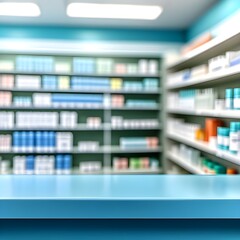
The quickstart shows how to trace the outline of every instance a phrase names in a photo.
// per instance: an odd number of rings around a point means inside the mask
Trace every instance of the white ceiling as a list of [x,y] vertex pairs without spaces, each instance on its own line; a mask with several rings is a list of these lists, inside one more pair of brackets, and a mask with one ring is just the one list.
[[[186,28],[189,26],[209,8],[218,1],[216,0],[89,0],[74,0],[74,2],[116,3],[134,4],[155,5],[160,5],[164,8],[163,12],[158,19],[151,21],[127,20],[92,19],[70,18],[66,16],[66,7],[69,0],[28,0],[33,2],[37,2],[41,9],[42,14],[39,18],[7,17],[0,16],[0,24],[41,25],[49,25],[72,26],[110,27],[149,28],[164,28],[181,29]],[[14,2],[20,2],[24,0],[14,0]]]

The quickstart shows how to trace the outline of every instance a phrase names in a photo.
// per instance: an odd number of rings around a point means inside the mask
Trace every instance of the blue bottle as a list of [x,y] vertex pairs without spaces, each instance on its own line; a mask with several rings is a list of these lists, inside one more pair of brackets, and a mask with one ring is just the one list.
[[230,125],[229,142],[229,149],[232,154],[236,154],[238,153],[239,145],[239,137],[238,133],[239,129],[239,125],[238,122],[231,122]]
[[233,106],[234,110],[240,110],[240,88],[234,88],[234,93]]
[[19,132],[13,132],[13,151],[18,152],[19,151],[20,139]]
[[55,169],[56,167],[56,174],[61,174],[63,173],[64,165],[64,159],[63,155],[57,155],[56,158]]
[[48,134],[49,140],[49,152],[54,152],[55,151],[56,143],[56,133],[54,132],[49,132],[49,136]]
[[27,150],[27,132],[23,131],[21,134],[21,150],[20,148],[21,152],[26,152]]
[[49,151],[48,147],[49,149],[49,133],[45,131],[45,132],[42,133],[42,148],[44,152],[48,152]]
[[26,173],[29,174],[33,174],[34,172],[34,156],[27,156],[26,159]]
[[35,138],[36,146],[36,150],[37,152],[41,152],[42,150],[42,133],[39,131],[35,133]]
[[35,132],[31,131],[29,132],[28,133],[28,151],[31,152],[34,150],[34,133]]
[[70,155],[65,155],[63,159],[63,162],[64,174],[69,174],[71,173],[72,165],[72,156]]
[[226,89],[225,92],[225,97],[226,101],[225,105],[226,109],[233,109],[233,89]]

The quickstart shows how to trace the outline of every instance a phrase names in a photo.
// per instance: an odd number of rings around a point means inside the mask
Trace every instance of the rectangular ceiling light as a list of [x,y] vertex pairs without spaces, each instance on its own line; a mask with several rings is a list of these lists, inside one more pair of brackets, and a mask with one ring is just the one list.
[[34,3],[13,2],[12,2],[1,2],[0,5],[0,16],[10,16],[29,17],[35,17],[40,16],[41,13],[38,5]]
[[84,3],[70,3],[67,8],[67,15],[71,17],[88,18],[97,18],[120,19],[130,19],[149,20],[153,20],[159,17],[163,9],[159,6],[147,5],[138,5],[116,4],[106,4]]

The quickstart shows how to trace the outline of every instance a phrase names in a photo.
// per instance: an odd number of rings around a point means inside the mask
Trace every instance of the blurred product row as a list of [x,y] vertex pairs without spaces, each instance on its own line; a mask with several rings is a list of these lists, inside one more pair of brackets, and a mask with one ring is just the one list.
[[225,89],[225,98],[218,98],[219,92],[217,89],[211,88],[207,89],[196,89],[182,90],[178,92],[170,92],[168,95],[168,109],[171,110],[208,110],[240,110],[240,88],[229,88]]
[[228,69],[234,67],[238,67],[240,63],[240,51],[229,51],[224,55],[220,55],[209,60],[207,64],[203,64],[190,69],[186,69],[179,72],[177,72],[169,74],[168,79],[168,85],[170,86],[174,86],[174,84],[191,81],[197,78],[200,78],[205,76],[208,74],[214,73],[219,71]]
[[177,118],[168,118],[168,133],[183,136],[187,139],[190,139],[198,141],[202,141],[206,142],[211,149],[216,149],[219,151],[225,151],[231,154],[236,155],[240,155],[240,122],[230,122],[230,127],[223,127],[227,125],[223,120],[206,118],[205,121],[205,128],[201,124],[195,123],[191,123],[187,122],[183,119]]
[[[83,152],[88,151],[86,152],[98,151],[101,145],[99,141],[77,141],[77,147],[74,147],[74,135],[70,132],[39,131],[15,131],[11,134],[0,134],[0,152],[19,152],[26,153],[37,152],[39,153],[44,152],[49,153],[53,152],[68,153],[75,152],[73,151]],[[120,137],[119,142],[120,149],[155,149],[158,147],[159,141],[158,137],[150,137]]]
[[4,111],[0,111],[0,129],[4,130],[10,130],[16,128],[31,129],[46,129],[63,128],[75,130],[81,127],[80,130],[91,129],[97,129],[105,126],[107,130],[108,127],[117,128],[148,128],[160,127],[158,119],[145,118],[133,119],[125,118],[121,116],[111,116],[110,123],[104,123],[102,118],[97,116],[85,117],[86,120],[84,122],[80,122],[81,114],[74,111],[49,112],[28,112],[20,111],[22,112]]
[[[175,158],[180,158],[184,165],[185,162],[194,168],[198,170],[196,171],[201,174],[208,174],[212,175],[217,174],[238,174],[237,170],[236,169],[231,167],[227,167],[209,158],[202,155],[200,151],[190,147],[183,144],[175,144],[171,146],[170,151],[172,155],[177,157]],[[194,172],[191,173],[195,173],[195,170]]]
[[98,58],[80,57],[66,58],[66,60],[60,60],[56,57],[48,56],[16,56],[15,59],[4,59],[0,61],[0,70],[5,71],[13,71],[32,72],[63,73],[86,74],[109,74],[113,73],[120,74],[134,74],[138,73],[145,74],[157,74],[159,70],[158,61],[151,59],[140,59],[134,62],[130,61],[126,63],[120,60],[116,62],[111,58]]
[[62,94],[52,93],[54,94],[46,93],[33,93],[32,96],[12,96],[11,92],[4,91],[0,93],[0,106],[5,107],[12,107],[10,106],[19,107],[104,107],[102,106],[109,107],[111,106],[114,107],[148,107],[150,108],[159,106],[157,100],[151,99],[125,99],[124,95],[119,95],[105,96],[101,94]]
[[41,76],[35,75],[16,75],[16,76],[9,74],[0,74],[0,88],[7,89],[13,89],[13,88],[21,90],[77,90],[89,90],[108,91],[120,90],[131,91],[143,91],[141,90],[149,91],[153,91],[158,89],[158,78],[144,78],[141,80],[131,80],[119,78],[88,77],[64,76],[45,75]]
[[[76,174],[99,173],[104,170],[102,165],[102,161],[80,161],[78,167],[74,166],[72,156],[70,155],[61,155],[59,154],[55,156],[51,155],[40,155],[35,156],[31,155],[23,156],[14,156],[12,165],[10,160],[6,160],[0,159],[0,174],[58,174]],[[140,157],[123,158],[119,158],[115,157],[112,161],[112,171],[105,171],[105,173],[113,173],[115,170],[120,172],[125,170],[127,174],[127,170],[136,171],[140,170],[159,171],[159,161],[154,158],[145,157],[139,158]]]

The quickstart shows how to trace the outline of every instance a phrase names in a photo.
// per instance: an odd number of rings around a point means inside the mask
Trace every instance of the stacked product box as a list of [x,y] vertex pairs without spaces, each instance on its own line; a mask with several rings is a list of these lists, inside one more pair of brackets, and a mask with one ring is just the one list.
[[111,90],[121,90],[123,85],[123,80],[120,78],[112,78],[111,81]]
[[72,89],[110,89],[110,82],[109,78],[99,78],[81,77],[72,77],[71,80],[71,85]]
[[3,71],[13,71],[14,69],[14,62],[13,60],[5,59],[1,59],[0,62],[0,70]]
[[13,150],[16,152],[56,152],[71,152],[73,148],[73,136],[71,132],[57,132],[57,133],[50,131],[39,131],[35,132],[31,131],[23,131],[21,132],[17,131],[13,133]]
[[92,152],[97,151],[99,148],[100,143],[97,141],[79,141],[78,144],[78,151],[83,152],[90,152],[88,151]]
[[123,149],[153,149],[158,147],[158,145],[159,141],[157,137],[123,137],[121,138],[120,139],[120,147]]
[[157,102],[154,100],[141,100],[133,99],[129,99],[127,100],[126,101],[126,106],[129,107],[147,107],[145,108],[157,107]]
[[130,74],[137,74],[138,72],[138,65],[134,63],[128,63],[126,67],[127,67],[127,73]]
[[228,152],[232,154],[239,155],[240,153],[240,122],[230,122],[230,127],[218,127],[217,132],[217,146],[220,151],[223,151]]
[[113,159],[113,169],[118,170],[125,170],[130,168],[131,169],[149,169],[156,170],[159,166],[159,162],[158,160],[154,158],[144,157],[134,157],[128,158],[120,157],[116,157],[114,158]]
[[52,106],[52,94],[48,93],[33,93],[32,98],[33,106],[40,107],[48,107]]
[[17,71],[32,72],[53,72],[53,69],[54,61],[53,57],[39,56],[17,56],[16,59],[16,69]]
[[11,151],[12,139],[11,135],[9,134],[1,134],[0,137],[0,152],[7,152]]
[[78,123],[78,116],[76,112],[70,112],[62,111],[60,114],[60,125],[61,127],[72,128],[76,128]]
[[142,74],[157,74],[158,72],[158,62],[156,60],[152,60],[140,59],[138,63],[138,71]]
[[[17,112],[14,116],[14,112],[7,112],[3,111],[1,112],[0,113],[0,129],[11,129],[16,126],[17,128],[34,129],[53,129],[58,127],[73,128],[77,127],[78,123],[78,116],[77,112],[61,111],[59,116],[59,112],[25,112],[23,111]],[[89,118],[89,119],[87,123],[90,125],[99,126],[102,120],[96,117],[94,118]]]
[[28,156],[15,156],[13,159],[13,174],[66,174],[71,174],[72,166],[72,156],[70,155],[58,155],[54,156],[42,155],[36,156],[30,155],[26,155]]
[[56,62],[55,60],[55,72],[58,73],[71,73],[71,63],[66,61],[57,60]]
[[88,105],[97,106],[102,106],[103,104],[103,95],[97,94],[52,94],[51,97],[51,99],[53,106],[76,106]]
[[39,76],[22,75],[17,75],[15,81],[15,87],[19,89],[41,89],[41,77]]
[[10,160],[1,159],[3,158],[1,156],[0,159],[0,174],[10,174],[11,172],[11,164]]
[[122,107],[124,106],[124,102],[125,100],[123,95],[112,95],[111,98],[111,106],[114,107]]
[[3,107],[11,106],[12,102],[12,93],[7,91],[2,91],[4,92],[0,92],[0,106]]
[[114,66],[114,72],[118,74],[123,74],[127,73],[127,65],[124,63],[115,63]]
[[26,129],[33,128],[55,128],[58,126],[58,122],[59,116],[57,112],[16,112],[16,127],[23,128],[28,128]]
[[28,107],[32,106],[32,98],[28,96],[14,96],[13,99],[13,106],[20,107]]
[[87,126],[87,127],[92,128],[99,128],[101,125],[102,121],[100,117],[88,117],[86,122]]
[[102,163],[99,161],[89,161],[87,162],[80,162],[79,167],[79,172],[83,174],[92,173],[97,173],[101,171],[102,169]]
[[57,89],[58,85],[57,82],[57,78],[56,76],[48,75],[44,75],[42,78],[42,88],[45,89],[50,89],[52,90]]
[[14,75],[6,74],[2,74],[4,75],[0,75],[0,90],[1,88],[12,89],[14,86]]
[[34,93],[33,96],[33,105],[36,106],[43,107],[48,107],[52,106],[57,107],[79,107],[87,105],[96,106],[102,106],[104,101],[103,95],[99,94],[58,94],[38,93]]
[[115,72],[113,71],[114,67],[114,63],[112,59],[108,58],[100,58],[98,59],[97,59],[96,63],[96,67],[97,73],[102,74],[109,74]]
[[73,58],[73,73],[80,74],[92,74],[96,72],[95,60],[91,58],[85,58],[75,57],[77,58]]
[[124,81],[123,86],[124,90],[140,91],[143,90],[143,84],[141,82],[131,81]]
[[152,127],[156,127],[160,124],[159,123],[157,119],[125,119],[121,116],[112,116],[111,120],[111,124],[113,128],[123,128],[121,127],[130,128],[128,127],[134,128],[134,127],[138,128],[143,127],[141,128]]
[[158,87],[158,79],[154,78],[144,78],[143,81],[143,88],[146,90],[156,90]]
[[14,113],[12,112],[0,112],[0,129],[12,129],[14,126]]
[[70,88],[70,80],[69,76],[59,76],[58,79],[58,89],[61,90],[69,90]]

